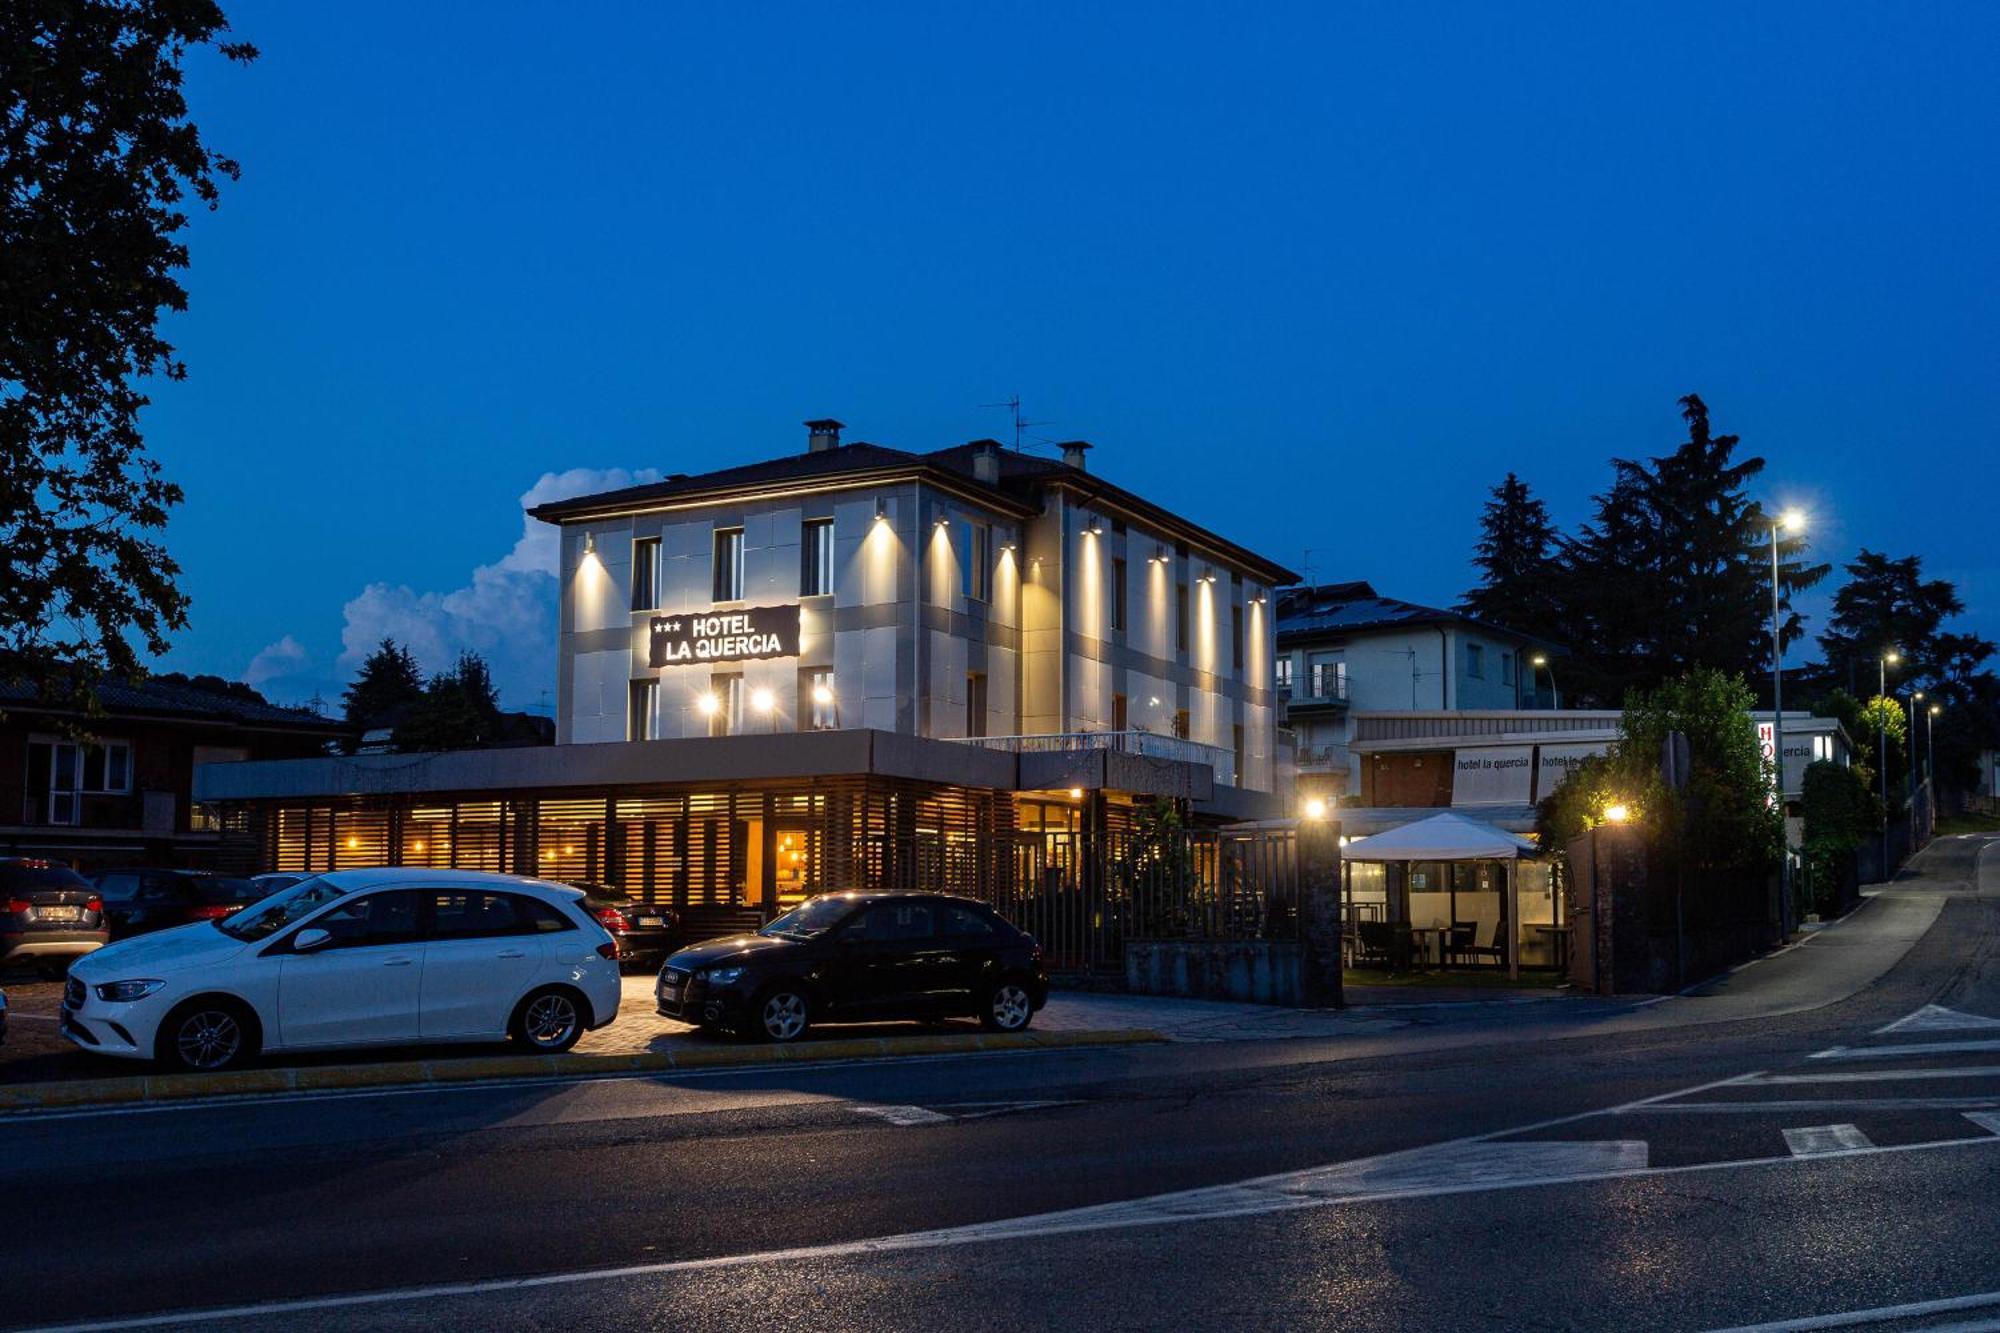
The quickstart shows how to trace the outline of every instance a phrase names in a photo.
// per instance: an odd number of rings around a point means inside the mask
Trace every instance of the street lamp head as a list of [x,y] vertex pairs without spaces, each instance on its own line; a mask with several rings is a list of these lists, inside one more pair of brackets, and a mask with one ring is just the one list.
[[1928,714],[1933,717],[1939,715],[1942,710],[1942,706],[1934,703],[1928,708]]
[[1308,818],[1316,820],[1324,818],[1327,812],[1327,805],[1323,799],[1315,797],[1309,799],[1305,802],[1304,811]]
[[1900,655],[1898,651],[1892,648],[1885,652],[1882,659],[1885,663],[1893,665],[1899,663],[1900,659]]
[[1538,652],[1531,657],[1531,664],[1537,668],[1546,666],[1548,661],[1547,655]]
[[1776,521],[1778,527],[1782,530],[1794,532],[1803,532],[1807,521],[1805,513],[1797,508],[1789,508],[1779,514]]

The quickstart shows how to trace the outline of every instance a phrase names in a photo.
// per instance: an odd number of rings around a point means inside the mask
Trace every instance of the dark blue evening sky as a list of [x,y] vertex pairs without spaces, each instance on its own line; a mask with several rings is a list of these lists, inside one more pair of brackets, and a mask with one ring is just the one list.
[[432,668],[467,644],[495,657],[509,703],[534,705],[553,684],[552,581],[523,531],[520,497],[592,486],[609,470],[693,471],[803,448],[802,418],[840,416],[851,438],[924,449],[1007,432],[995,400],[1019,392],[1043,436],[1094,440],[1093,468],[1272,557],[1422,602],[1459,594],[1484,492],[1511,467],[1574,523],[1616,454],[1664,453],[1682,438],[1674,400],[1692,389],[1770,465],[1765,495],[1809,506],[1824,553],[1913,552],[1962,588],[1971,629],[2000,638],[2000,560],[1992,554],[2000,342],[1995,330],[2000,8],[1990,5],[1261,5],[711,6],[237,4],[231,18],[264,57],[248,69],[200,59],[190,92],[210,142],[244,162],[244,178],[194,230],[190,312],[171,321],[191,379],[155,388],[151,445],[190,495],[170,534],[195,606],[169,666],[249,676],[285,701],[339,689],[355,647],[384,631],[412,638]]

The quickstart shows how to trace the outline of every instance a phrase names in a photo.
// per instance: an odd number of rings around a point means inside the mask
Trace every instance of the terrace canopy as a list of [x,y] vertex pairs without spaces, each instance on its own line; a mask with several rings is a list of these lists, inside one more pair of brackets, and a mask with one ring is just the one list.
[[[1351,842],[1342,851],[1344,862],[1393,863],[1402,865],[1402,912],[1405,920],[1415,899],[1411,889],[1422,880],[1413,868],[1434,863],[1502,862],[1506,893],[1506,905],[1481,928],[1502,936],[1509,977],[1518,976],[1520,903],[1517,861],[1523,856],[1534,856],[1540,851],[1535,843],[1467,816],[1447,811]],[[1428,894],[1430,900],[1449,901],[1449,908],[1439,908],[1440,920],[1448,914],[1452,928],[1458,928],[1461,894]]]

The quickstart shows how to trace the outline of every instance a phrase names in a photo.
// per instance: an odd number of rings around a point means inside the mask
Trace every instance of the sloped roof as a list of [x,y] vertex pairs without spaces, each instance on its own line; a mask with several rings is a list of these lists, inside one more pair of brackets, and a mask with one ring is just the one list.
[[1540,853],[1537,844],[1480,821],[1448,810],[1435,815],[1351,842],[1341,853],[1345,859],[1362,862],[1501,860]]
[[1547,642],[1534,636],[1472,617],[1461,612],[1381,596],[1366,580],[1287,589],[1279,594],[1276,621],[1277,635],[1281,641],[1300,636],[1440,623],[1455,623],[1477,626],[1504,637],[1531,642]]
[[[113,678],[102,681],[96,689],[102,707],[112,716],[137,714],[260,725],[278,725],[339,732],[347,729],[345,723],[299,708],[285,707],[150,678],[133,683]],[[26,684],[0,681],[0,706],[25,712],[68,711],[52,710],[38,701],[34,689]]]

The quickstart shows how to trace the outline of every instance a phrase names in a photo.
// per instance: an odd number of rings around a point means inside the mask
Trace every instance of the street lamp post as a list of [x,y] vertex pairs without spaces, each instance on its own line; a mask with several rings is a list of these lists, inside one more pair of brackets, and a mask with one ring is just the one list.
[[[1886,712],[1878,708],[1878,750],[1877,757],[1882,808],[1881,833],[1881,867],[1882,883],[1889,880],[1888,798],[1886,758]],[[1887,698],[1886,681],[1886,665],[1899,662],[1899,654],[1893,649],[1878,657],[1878,701]]]
[[1784,793],[1784,730],[1782,704],[1782,658],[1780,560],[1780,531],[1787,529],[1804,529],[1804,515],[1796,510],[1786,510],[1770,523],[1772,588],[1771,621],[1773,694],[1773,728],[1774,794],[1781,822],[1780,907],[1781,934],[1788,938],[1793,921],[1790,864],[1791,849]]
[[1559,701],[1557,694],[1558,688],[1550,658],[1546,654],[1537,653],[1530,660],[1532,666],[1538,670],[1546,669],[1550,677],[1551,689],[1551,708],[1557,707]]

